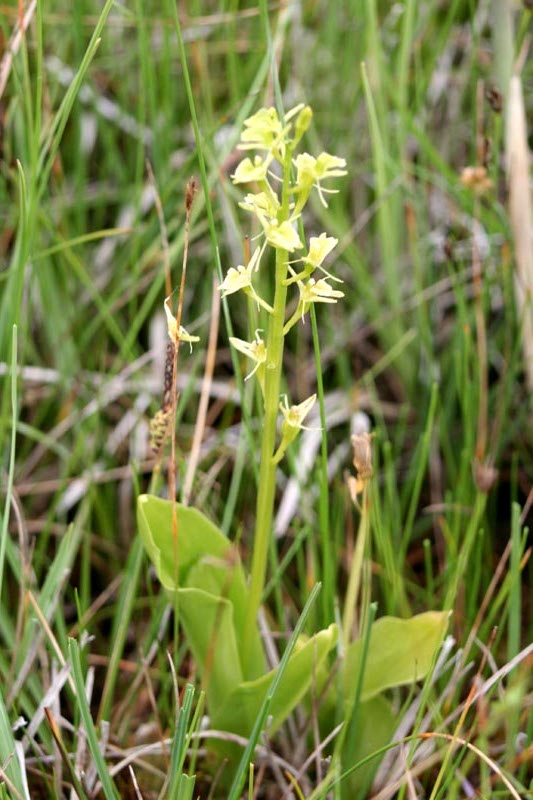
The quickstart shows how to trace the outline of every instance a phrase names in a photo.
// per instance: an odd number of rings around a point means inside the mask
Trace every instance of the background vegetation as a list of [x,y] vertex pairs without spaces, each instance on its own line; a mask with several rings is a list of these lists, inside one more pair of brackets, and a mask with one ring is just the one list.
[[[526,157],[518,173],[506,173],[505,151],[524,152],[517,79],[509,92],[512,70],[520,74],[526,114],[531,113],[530,2],[328,0],[260,4],[193,0],[177,4],[192,90],[187,96],[173,0],[27,2],[0,4],[0,382],[3,519],[0,549],[0,797],[18,797],[27,778],[27,797],[67,797],[73,784],[80,797],[186,797],[165,781],[175,767],[197,776],[195,796],[225,797],[225,782],[201,737],[184,741],[200,720],[199,695],[181,694],[187,714],[177,715],[176,688],[195,681],[195,666],[137,538],[134,501],[141,491],[166,491],[149,444],[148,423],[161,404],[166,343],[164,246],[153,186],[161,199],[174,282],[178,286],[184,242],[184,190],[190,175],[199,175],[198,149],[206,162],[210,203],[200,189],[193,208],[184,309],[184,324],[202,343],[180,357],[177,437],[179,490],[239,544],[244,564],[249,566],[255,508],[258,417],[254,390],[235,378],[227,336],[251,337],[246,311],[216,314],[217,249],[224,270],[242,262],[249,221],[236,205],[242,194],[229,179],[240,157],[235,148],[244,117],[274,102],[272,61],[276,61],[285,109],[303,100],[315,110],[305,147],[346,157],[349,173],[325,210],[315,196],[305,223],[310,233],[326,230],[339,239],[334,272],[344,281],[344,301],[317,311],[328,437],[327,465],[318,458],[316,437],[304,434],[279,473],[279,503],[266,596],[268,628],[282,650],[317,580],[323,588],[304,625],[309,634],[333,621],[346,588],[359,519],[344,482],[351,465],[350,432],[367,423],[375,433],[370,542],[362,580],[380,615],[452,609],[447,671],[431,694],[394,690],[398,721],[432,708],[431,729],[451,736],[464,709],[462,736],[514,779],[521,796],[530,796],[533,721],[531,575],[527,523],[532,501],[531,306],[520,302],[531,235]],[[367,797],[509,797],[495,770],[477,754],[440,739],[422,753],[411,772],[402,753],[378,776]],[[299,715],[258,753],[250,796],[280,797],[292,787],[283,769],[293,767],[304,796],[310,796],[325,765],[307,758],[317,745],[299,731]],[[290,394],[297,402],[316,391],[317,371],[310,324],[292,329],[286,363]],[[214,366],[199,447],[190,459],[206,364]],[[327,549],[319,535],[327,509]],[[324,575],[326,548],[333,566]],[[411,718],[402,735],[418,729]],[[194,755],[180,762],[187,744]]]

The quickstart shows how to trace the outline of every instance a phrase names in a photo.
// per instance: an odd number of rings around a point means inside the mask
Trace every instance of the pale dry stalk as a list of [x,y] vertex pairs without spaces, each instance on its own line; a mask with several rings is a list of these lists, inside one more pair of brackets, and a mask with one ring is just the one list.
[[530,184],[530,157],[527,139],[527,131],[521,78],[519,74],[514,74],[511,79],[510,83],[506,125],[506,146],[509,199],[509,217],[514,240],[516,265],[514,283],[517,308],[521,323],[522,345],[527,386],[530,393],[533,393],[533,231],[532,204]]

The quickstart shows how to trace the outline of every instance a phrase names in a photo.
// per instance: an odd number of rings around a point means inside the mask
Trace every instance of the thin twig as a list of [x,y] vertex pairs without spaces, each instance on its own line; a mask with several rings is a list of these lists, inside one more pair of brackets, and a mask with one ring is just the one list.
[[130,764],[128,768],[130,774],[137,800],[143,800],[143,798],[138,785],[135,774]]
[[515,800],[522,800],[510,781],[501,770],[498,764],[481,750],[470,742],[451,734],[432,732],[419,734],[420,738],[425,740],[435,738],[445,739],[449,741],[454,745],[460,745],[466,747],[476,754],[479,758],[485,762],[501,780],[505,785]]
[[30,24],[36,8],[36,0],[31,0],[30,4],[25,14],[21,18],[19,5],[19,18],[17,27],[10,40],[0,64],[0,98],[2,97],[9,77],[14,57],[19,49],[25,33]]

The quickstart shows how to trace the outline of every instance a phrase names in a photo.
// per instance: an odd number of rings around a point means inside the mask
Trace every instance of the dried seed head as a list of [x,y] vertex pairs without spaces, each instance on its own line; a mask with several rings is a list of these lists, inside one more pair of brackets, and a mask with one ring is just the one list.
[[492,142],[490,138],[485,136],[482,140],[479,150],[480,161],[485,168],[488,168],[490,161],[492,153]]
[[173,342],[169,341],[167,344],[166,353],[164,372],[163,410],[164,409],[168,408],[171,404],[173,381],[173,367],[175,347]]
[[492,488],[498,477],[498,471],[489,461],[481,462],[476,459],[473,465],[474,478],[477,488],[484,493],[488,493]]
[[373,476],[372,453],[372,449],[371,445],[373,434],[365,433],[351,435],[351,441],[354,451],[353,463],[358,473],[358,478],[364,481],[368,480]]
[[149,429],[150,433],[150,443],[153,451],[157,453],[160,450],[164,443],[166,438],[172,411],[170,406],[167,408],[162,408],[157,411],[155,415],[150,421]]
[[185,202],[186,212],[190,213],[194,200],[197,189],[197,184],[194,176],[189,179],[186,187]]
[[492,86],[487,89],[486,94],[486,98],[492,110],[496,113],[501,113],[503,106],[503,97],[501,92],[496,86]]
[[487,169],[483,166],[467,166],[462,171],[460,178],[462,184],[467,188],[471,189],[476,194],[481,195],[487,192],[492,186],[492,181],[487,173]]
[[356,478],[349,474],[346,478],[346,482],[352,502],[359,508],[359,503],[358,499],[365,487],[365,481],[360,478]]

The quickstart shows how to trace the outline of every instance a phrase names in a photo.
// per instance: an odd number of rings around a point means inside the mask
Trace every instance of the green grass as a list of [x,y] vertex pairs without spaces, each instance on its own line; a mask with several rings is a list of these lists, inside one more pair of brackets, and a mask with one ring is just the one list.
[[[243,237],[257,233],[238,207],[243,192],[229,180],[240,157],[236,147],[244,119],[263,105],[311,104],[315,120],[303,143],[310,154],[326,150],[347,159],[349,173],[325,209],[314,195],[304,220],[309,235],[325,230],[340,239],[330,269],[344,281],[345,298],[291,329],[285,346],[286,388],[296,403],[318,390],[323,406],[313,423],[326,431],[308,469],[299,474],[312,433],[300,437],[279,469],[277,509],[293,476],[299,492],[280,536],[269,544],[264,633],[285,666],[300,626],[309,636],[341,618],[361,516],[349,499],[344,473],[353,472],[350,435],[355,413],[364,413],[374,433],[374,468],[357,616],[366,645],[368,614],[406,616],[427,611],[452,610],[447,659],[421,684],[387,690],[405,742],[375,774],[362,762],[359,797],[444,798],[511,796],[497,773],[503,771],[523,798],[532,793],[531,566],[532,406],[524,368],[522,319],[515,304],[513,237],[505,175],[506,115],[495,112],[478,89],[506,80],[530,28],[531,14],[519,3],[333,1],[282,5],[138,0],[127,2],[24,3],[29,24],[3,74],[19,11],[15,0],[0,7],[0,74],[8,77],[0,103],[0,439],[3,491],[0,542],[0,797],[69,798],[71,785],[80,797],[238,797],[265,796],[344,797],[335,739],[324,748],[332,766],[320,759],[319,697],[307,699],[272,738],[262,733],[269,703],[238,747],[233,767],[220,757],[230,735],[209,727],[197,666],[137,537],[134,503],[142,491],[165,495],[165,464],[158,471],[148,443],[148,422],[161,404],[166,337],[162,316],[165,280],[161,232],[145,162],[150,161],[164,211],[173,284],[179,285],[184,239],[184,188],[193,173],[200,185],[193,208],[183,323],[202,343],[180,353],[180,393],[177,412],[178,495],[185,475],[199,400],[212,304],[212,277],[243,261]],[[265,322],[239,298],[223,304],[206,429],[190,501],[237,543],[248,575],[252,559],[262,405],[227,337],[250,338]],[[379,707],[368,729],[359,707],[361,681],[348,707],[331,709],[331,731],[344,720],[342,740],[377,734]],[[494,185],[479,199],[460,181],[462,168],[477,164],[479,132],[493,142],[486,167]],[[417,734],[427,731],[466,739],[472,748],[453,747],[442,737],[423,744]],[[531,114],[531,59],[522,72],[527,111]],[[468,696],[477,671],[479,697],[469,706]],[[272,290],[272,276],[263,274],[265,294]],[[492,484],[485,461],[499,472]]]

